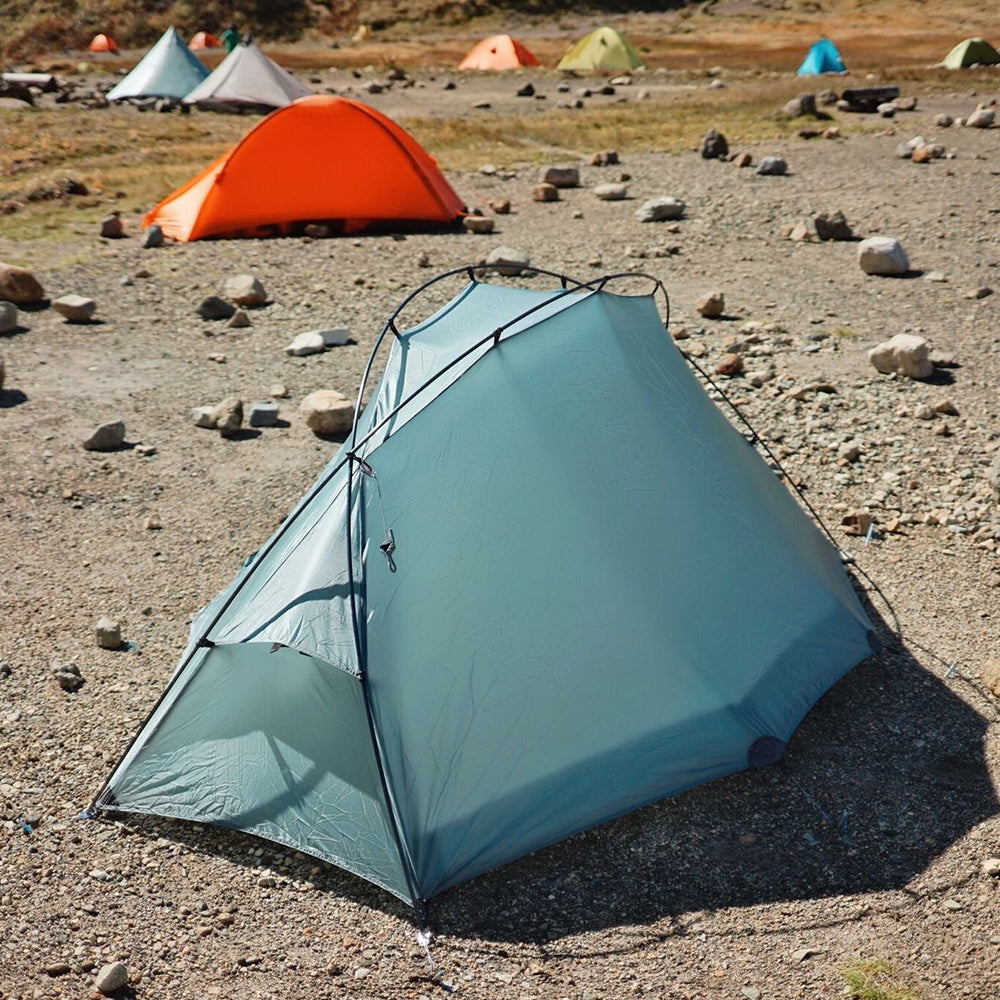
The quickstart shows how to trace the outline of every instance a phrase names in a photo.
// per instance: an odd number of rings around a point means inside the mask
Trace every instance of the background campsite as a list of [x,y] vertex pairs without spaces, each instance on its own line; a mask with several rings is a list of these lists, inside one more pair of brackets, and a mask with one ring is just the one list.
[[[0,262],[32,272],[0,272],[17,309],[0,307],[0,971],[0,1000],[93,996],[407,998],[445,996],[594,1000],[651,998],[985,1000],[1000,994],[1000,639],[1000,237],[997,220],[1000,127],[961,126],[1000,99],[1000,68],[973,61],[1000,42],[1000,24],[981,5],[868,2],[605,4],[574,14],[546,3],[161,4],[0,2],[0,70],[41,76],[0,96]],[[432,970],[405,903],[373,884],[270,838],[152,815],[79,820],[165,687],[185,648],[190,623],[293,510],[336,452],[375,338],[399,302],[431,276],[492,257],[590,279],[622,271],[621,291],[641,292],[640,270],[664,280],[675,349],[705,369],[758,431],[849,558],[878,584],[862,600],[886,647],[850,671],[805,716],[780,767],[731,773],[455,885],[433,901]],[[669,569],[691,603],[708,593],[705,633],[764,630],[748,596],[711,601],[713,574],[762,541],[741,495],[707,547]],[[626,67],[556,69],[581,40],[604,27],[623,36]],[[907,257],[894,278],[858,266],[862,239],[894,237]],[[912,367],[876,368],[868,352],[899,334],[925,340]],[[466,278],[436,284],[403,315],[407,329],[451,300]],[[899,89],[883,111],[838,105],[846,90]],[[532,295],[559,282],[525,273],[486,278]],[[459,69],[473,52],[518,61],[514,69]],[[799,74],[833,45],[845,72]],[[220,38],[233,19],[255,42],[228,53]],[[294,718],[272,740],[297,746]],[[783,173],[758,172],[767,156],[784,162]],[[606,441],[618,425],[614,414],[593,438]],[[128,983],[101,974],[124,964]],[[641,473],[636,456],[617,479]]]

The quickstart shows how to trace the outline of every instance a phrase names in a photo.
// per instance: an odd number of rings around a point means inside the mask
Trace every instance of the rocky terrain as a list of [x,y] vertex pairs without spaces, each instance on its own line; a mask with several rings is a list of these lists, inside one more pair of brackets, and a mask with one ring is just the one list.
[[[845,966],[883,960],[924,1000],[987,999],[1000,993],[1000,909],[997,724],[1000,707],[1000,515],[990,470],[1000,448],[1000,333],[999,128],[940,128],[935,115],[968,116],[983,95],[930,99],[884,123],[885,133],[746,146],[752,165],[686,155],[622,155],[618,164],[579,166],[580,186],[557,188],[558,201],[532,201],[536,166],[450,174],[458,193],[494,221],[493,232],[209,242],[143,248],[137,216],[123,216],[125,237],[73,236],[18,247],[50,300],[74,294],[96,303],[87,323],[63,318],[83,304],[19,309],[15,329],[0,336],[5,373],[0,406],[0,981],[2,1000],[88,996],[100,969],[121,960],[136,997],[435,997],[446,989],[462,996],[610,1000],[628,996],[762,1000],[843,996]],[[849,557],[879,585],[866,591],[887,647],[843,679],[805,719],[781,768],[733,776],[642,810],[458,887],[434,902],[434,977],[404,906],[371,885],[279,846],[227,831],[147,818],[78,819],[162,689],[186,640],[188,622],[283,519],[338,447],[308,428],[299,403],[318,389],[352,396],[380,325],[405,294],[440,270],[481,260],[500,245],[522,252],[535,264],[583,278],[636,269],[662,277],[670,297],[670,333],[757,428]],[[195,426],[190,410],[229,398],[278,404],[278,424],[228,434]],[[267,294],[242,327],[200,317],[197,307],[239,273],[255,275]],[[929,342],[920,378],[878,372],[867,352],[900,333]],[[908,257],[905,274],[887,278],[861,270],[858,239],[895,237]],[[284,351],[298,333],[349,327],[348,343],[302,357]],[[682,217],[641,223],[636,210],[659,196],[683,201]],[[819,240],[815,216],[841,211],[856,240]],[[99,424],[123,422],[123,443],[109,452],[82,447]],[[896,148],[918,134],[946,155],[903,159]],[[414,323],[460,286],[431,294],[409,320]],[[763,156],[784,158],[784,175],[757,174]],[[599,184],[624,185],[609,201],[594,195]]]

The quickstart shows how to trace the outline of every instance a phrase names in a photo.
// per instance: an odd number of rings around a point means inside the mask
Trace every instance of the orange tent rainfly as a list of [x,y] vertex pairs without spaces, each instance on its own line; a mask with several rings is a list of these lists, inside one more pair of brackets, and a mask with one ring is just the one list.
[[338,97],[312,95],[273,112],[250,131],[239,144],[151,210],[144,219],[144,225],[159,224],[165,235],[182,242],[211,237],[276,235],[289,232],[298,224],[313,222],[331,223],[339,232],[454,224],[463,213],[464,205],[439,170],[435,162],[410,135],[390,119],[363,103]]
[[90,52],[117,52],[118,48],[115,42],[106,34],[100,33],[93,38],[88,47]]
[[486,70],[497,71],[529,66],[539,66],[539,60],[524,44],[504,33],[484,39],[471,49],[459,65],[458,69]]
[[200,31],[194,35],[189,44],[190,50],[201,50],[218,48],[222,48],[222,42],[214,35],[208,32]]

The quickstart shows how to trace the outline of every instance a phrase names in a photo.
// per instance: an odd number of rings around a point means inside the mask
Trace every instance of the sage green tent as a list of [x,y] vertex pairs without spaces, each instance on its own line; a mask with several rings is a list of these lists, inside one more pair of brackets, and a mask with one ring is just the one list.
[[973,37],[964,40],[953,48],[939,65],[945,68],[957,69],[977,65],[992,65],[1000,63],[1000,54],[994,46],[984,39],[977,37]]
[[182,99],[209,75],[208,70],[191,51],[174,27],[170,27],[134,68],[107,95],[109,101],[126,100],[131,98],[164,97]]
[[595,30],[572,45],[560,61],[557,68],[561,70],[571,70],[579,72],[611,72],[632,70],[643,66],[644,64],[638,52],[622,34],[609,27],[604,26]]
[[153,813],[237,828],[327,860],[377,884],[417,906],[450,886],[646,803],[742,768],[774,762],[810,705],[878,643],[840,558],[757,451],[718,411],[664,328],[653,295],[615,295],[602,280],[547,290],[508,287],[471,279],[465,288],[431,318],[407,330],[394,314],[379,341],[392,343],[385,373],[344,446],[290,517],[193,622],[190,644],[165,693],[94,803],[97,810]]

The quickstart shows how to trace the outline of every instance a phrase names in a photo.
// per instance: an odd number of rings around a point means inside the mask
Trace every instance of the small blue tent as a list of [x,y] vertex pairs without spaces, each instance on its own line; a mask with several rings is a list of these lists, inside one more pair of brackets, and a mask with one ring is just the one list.
[[170,27],[127,76],[122,79],[107,95],[109,101],[156,97],[165,97],[179,100],[184,97],[209,75],[208,70],[191,51],[174,27]]
[[384,374],[347,441],[310,492],[231,584],[195,618],[187,652],[156,707],[95,801],[96,811],[153,813],[244,830],[335,863],[423,909],[424,901],[458,883],[651,801],[743,768],[773,763],[809,708],[838,678],[877,648],[877,640],[838,554],[755,450],[715,407],[665,329],[652,295],[615,295],[602,279],[553,290],[508,287],[471,279],[464,289],[427,321],[406,330],[392,317],[378,340],[392,343]]
[[814,43],[797,71],[798,75],[811,75],[827,73],[842,73],[846,71],[841,55],[836,45],[830,40],[824,38]]

